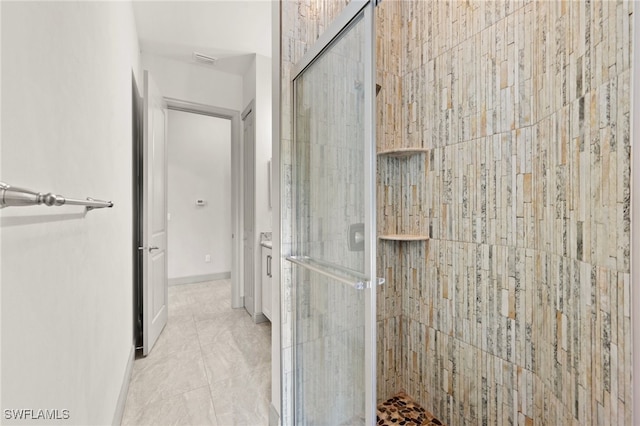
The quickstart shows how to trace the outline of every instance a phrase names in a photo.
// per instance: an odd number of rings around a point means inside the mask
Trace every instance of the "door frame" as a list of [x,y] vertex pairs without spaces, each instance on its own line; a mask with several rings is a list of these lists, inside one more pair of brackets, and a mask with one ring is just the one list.
[[178,111],[203,115],[230,120],[231,124],[231,202],[232,244],[231,287],[231,308],[242,308],[244,305],[241,286],[243,265],[242,246],[241,236],[243,227],[242,210],[242,195],[243,191],[241,186],[242,172],[241,125],[240,112],[230,109],[165,97],[168,109]]
[[637,146],[640,142],[640,101],[640,55],[637,50],[640,46],[640,14],[634,12],[633,21],[632,45],[634,52],[632,62],[631,89],[632,87],[631,102],[631,200],[630,265],[630,281],[624,289],[630,291],[630,315],[632,327],[631,334],[632,350],[631,371],[635,373],[632,379],[632,423],[637,425],[640,420],[640,380],[638,379],[640,370],[640,326],[632,326],[639,316],[640,308],[640,291],[634,291],[633,285],[640,281],[640,235],[638,231],[640,227],[640,185],[634,185],[633,182],[640,182],[640,150]]
[[[290,118],[294,147],[296,142],[296,113],[295,108],[296,90],[295,81],[333,42],[360,14],[364,13],[365,30],[364,85],[367,90],[364,91],[364,135],[365,142],[364,157],[364,169],[365,188],[372,188],[372,192],[365,190],[365,239],[371,243],[365,245],[365,274],[369,280],[365,290],[365,354],[370,356],[365,356],[365,403],[367,407],[365,413],[367,425],[374,425],[376,421],[377,356],[376,339],[376,294],[379,281],[376,274],[376,248],[377,244],[376,223],[376,169],[377,165],[376,144],[375,72],[376,68],[375,33],[375,21],[374,10],[380,0],[352,0],[340,13],[294,66],[291,73],[289,83],[291,87],[291,103]],[[294,396],[291,401],[286,401],[283,393],[281,411],[292,413],[294,420],[296,408],[292,407]],[[296,349],[294,344],[290,353],[292,366],[295,370]],[[295,393],[295,382],[290,386]],[[285,403],[289,405],[288,410],[285,409]],[[292,212],[295,218],[295,206]],[[285,363],[284,358],[280,364]],[[291,290],[295,295],[295,289]]]
[[[241,202],[242,208],[241,213],[242,226],[241,230],[242,234],[242,251],[243,261],[242,265],[243,281],[242,290],[246,287],[246,279],[244,279],[244,273],[247,267],[247,261],[253,274],[249,283],[253,286],[249,310],[247,307],[247,293],[243,292],[244,299],[243,303],[245,308],[255,323],[267,321],[266,317],[262,313],[258,313],[257,307],[259,303],[256,292],[257,285],[256,284],[260,278],[257,267],[260,263],[256,214],[256,156],[255,99],[252,99],[241,113],[241,130],[243,137],[241,148],[241,166],[242,170],[240,183],[242,191]],[[244,235],[245,225],[244,220],[247,209],[251,209],[253,213],[252,218],[252,241],[247,242],[253,246],[253,256],[249,259],[245,259],[244,244]],[[244,138],[244,132],[245,120],[251,114],[253,114],[254,127],[253,128],[253,141],[250,147],[247,146],[247,142]],[[247,187],[247,178],[253,182],[249,189]],[[246,164],[249,159],[250,165]],[[250,200],[248,205],[246,200]]]
[[140,93],[135,74],[132,71],[132,188],[133,207],[132,218],[133,240],[132,242],[133,278],[134,285],[132,290],[133,296],[133,342],[135,349],[142,349],[142,322],[143,306],[142,287],[143,283],[142,270],[142,254],[138,249],[143,243],[142,208],[143,202],[142,198],[144,181],[142,177],[143,169],[143,111],[144,99]]

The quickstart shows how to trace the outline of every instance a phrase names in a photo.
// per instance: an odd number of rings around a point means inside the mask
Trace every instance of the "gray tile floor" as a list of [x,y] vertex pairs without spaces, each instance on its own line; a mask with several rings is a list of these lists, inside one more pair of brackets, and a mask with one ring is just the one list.
[[169,287],[169,316],[168,323],[149,356],[135,360],[122,425],[268,425],[270,390],[270,354],[271,328],[270,323],[254,324],[244,309],[230,309],[231,292],[229,279],[210,282]]

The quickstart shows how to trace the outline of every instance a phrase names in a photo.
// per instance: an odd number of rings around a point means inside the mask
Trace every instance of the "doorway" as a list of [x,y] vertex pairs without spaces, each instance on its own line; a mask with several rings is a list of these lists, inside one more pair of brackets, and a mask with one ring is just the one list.
[[170,286],[231,278],[232,239],[231,190],[231,123],[229,119],[169,109],[168,114],[168,251],[168,280]]
[[[146,358],[135,361],[122,424],[151,424],[187,422],[193,424],[228,424],[239,421],[246,424],[266,424],[268,420],[271,361],[271,326],[269,322],[255,324],[243,309],[230,309],[243,307],[239,285],[232,286],[229,279],[207,277],[209,281],[192,284],[174,281],[169,289],[169,320],[155,347]],[[227,132],[231,134],[228,150],[223,156],[228,158],[230,173],[227,188],[231,200],[230,228],[234,237],[240,235],[235,227],[242,226],[241,182],[242,170],[241,153],[239,141],[240,113],[230,111],[213,113],[207,107],[189,104],[168,99],[169,139],[178,114],[210,118],[224,122]],[[206,213],[206,206],[217,209],[225,208],[215,195],[202,195],[195,190],[177,202],[179,208],[169,207],[169,234],[171,239],[171,228],[186,211]],[[214,253],[199,253],[197,249],[186,255],[196,257],[196,263],[215,263]],[[233,261],[231,276],[237,283],[242,283],[242,277],[233,272],[243,268],[236,251],[231,257]],[[234,238],[229,250],[236,250],[235,242],[242,242],[242,238]],[[171,264],[172,248],[176,242],[169,242],[169,260]],[[185,188],[192,190],[196,184],[187,180]],[[177,274],[175,270],[168,275],[176,279]],[[208,161],[207,157],[190,161]],[[173,154],[170,140],[169,157]],[[210,262],[204,257],[208,254],[212,257]],[[169,204],[172,204],[170,187]],[[209,168],[216,166],[208,162]]]
[[242,152],[240,144],[241,126],[240,115],[237,111],[201,104],[166,98],[169,111],[177,111],[213,117],[230,121],[231,142],[230,155],[231,173],[230,177],[231,205],[231,285],[231,308],[243,308],[243,298],[241,285],[243,281],[242,264],[242,229],[242,202],[241,198],[242,190],[241,186],[243,169],[242,164]]
[[242,268],[242,229],[242,221],[240,216],[242,201],[240,196],[242,192],[241,188],[242,176],[242,152],[240,144],[241,127],[239,111],[191,102],[187,102],[171,98],[166,98],[168,108],[172,111],[179,111],[210,116],[225,119],[231,121],[231,237],[232,241],[231,254],[231,308],[243,308],[242,291],[241,284],[243,279]]
[[[240,138],[241,132],[240,115],[238,111],[201,104],[186,102],[170,98],[165,98],[168,110],[214,117],[226,120],[230,123],[231,140],[230,153],[231,171],[230,182],[231,204],[231,268],[230,272],[231,288],[231,308],[243,308],[243,301],[241,284],[243,279],[242,275],[242,239],[238,236],[242,234],[242,218],[240,214],[242,210],[241,189],[242,168]],[[144,195],[144,185],[142,173],[142,161],[143,141],[142,133],[143,109],[141,97],[134,79],[132,91],[134,128],[133,157],[133,196],[133,224],[134,234],[133,238],[134,256],[139,255],[138,247],[142,246],[142,205],[140,201]],[[142,289],[142,274],[140,261],[137,256],[134,265],[134,336],[136,349],[142,349],[144,308]],[[207,263],[204,257],[203,261]]]
[[252,101],[249,106],[242,112],[243,128],[243,160],[244,172],[242,177],[243,195],[243,267],[244,308],[257,323],[256,314],[259,310],[257,307],[258,295],[255,294],[256,283],[255,268],[256,263],[255,234],[255,124],[254,104]]
[[143,324],[142,269],[141,257],[138,247],[143,246],[142,225],[142,214],[140,207],[142,206],[143,182],[142,176],[143,166],[143,99],[140,93],[135,77],[132,72],[132,187],[132,200],[134,208],[132,218],[133,242],[132,250],[133,264],[133,331],[133,341],[135,349],[141,349],[143,344],[142,322]]

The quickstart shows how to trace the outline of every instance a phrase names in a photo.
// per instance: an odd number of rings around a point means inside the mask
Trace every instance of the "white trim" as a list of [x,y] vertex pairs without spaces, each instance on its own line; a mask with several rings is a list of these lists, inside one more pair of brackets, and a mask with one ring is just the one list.
[[253,322],[256,324],[262,323],[265,322],[270,322],[269,318],[263,313],[255,313],[252,318]]
[[377,273],[376,263],[377,258],[376,215],[376,160],[376,63],[375,6],[373,2],[367,2],[364,12],[363,22],[365,34],[364,65],[364,81],[365,85],[364,96],[364,141],[365,147],[364,151],[365,197],[365,235],[369,240],[365,247],[365,273],[368,277],[371,284],[366,290],[365,301],[365,409],[366,424],[372,425],[376,424],[377,386],[377,341],[376,337],[377,325],[376,311]]
[[278,412],[273,404],[271,404],[269,408],[269,426],[280,426],[280,417]]
[[631,80],[631,88],[632,98],[630,103],[631,131],[630,143],[631,147],[631,177],[630,181],[631,205],[631,222],[630,277],[629,290],[631,299],[630,305],[632,352],[632,371],[626,374],[632,374],[632,425],[640,424],[640,380],[637,379],[640,373],[640,327],[636,323],[638,319],[640,310],[640,291],[636,291],[635,287],[640,283],[640,235],[637,231],[640,227],[640,185],[635,183],[640,182],[640,149],[636,148],[636,143],[640,143],[640,105],[640,67],[640,54],[638,50],[640,46],[640,14],[636,12],[633,16],[633,26],[632,44],[633,58]]
[[[270,426],[278,426],[281,422],[283,375],[281,339],[282,331],[281,311],[283,302],[281,298],[282,255],[281,244],[281,157],[280,153],[281,135],[281,44],[281,2],[272,2],[272,138],[272,197],[273,201],[272,210],[272,254],[273,258],[272,279],[272,310],[271,315],[272,323],[271,346],[272,371],[271,390],[271,401],[272,413],[275,409],[275,417],[270,415]],[[277,423],[271,423],[272,419],[277,419]]]
[[211,116],[221,118],[232,120],[234,116],[240,112],[230,109],[204,104],[180,100],[175,98],[165,97],[165,102],[166,100],[169,109]]
[[135,356],[135,345],[132,345],[130,351],[122,382],[121,388],[117,402],[113,419],[112,425],[117,426],[121,425],[125,409],[129,386],[132,374],[132,372]]
[[212,281],[227,279],[231,278],[231,271],[226,271],[228,272],[223,272],[211,274],[200,275],[180,277],[172,278],[168,280],[170,286],[182,285],[189,284]]
[[245,108],[241,114],[241,118],[243,122],[249,114],[255,109],[255,99],[252,99]]
[[172,98],[165,98],[168,109],[211,116],[231,120],[231,205],[232,236],[231,297],[231,308],[240,308],[244,306],[241,287],[243,266],[242,247],[242,232],[241,197],[242,193],[240,184],[242,176],[241,153],[241,121],[239,111],[208,105],[180,100]]
[[[244,247],[241,248],[242,258],[242,278],[243,287],[244,307],[252,318],[255,323],[264,321],[257,317],[257,313],[261,311],[261,299],[258,294],[257,290],[262,288],[257,285],[261,280],[258,265],[260,265],[259,236],[257,222],[256,199],[256,184],[257,180],[256,169],[257,138],[256,129],[256,118],[255,97],[247,105],[241,114],[242,126],[241,162],[240,199],[242,208],[240,216],[242,237],[243,243],[246,237],[245,232],[245,216],[247,211],[252,211],[252,237],[253,259],[251,259],[252,282],[253,284],[252,294],[249,298],[244,290],[247,283],[245,277],[246,263]],[[252,114],[253,124],[253,141],[250,151],[247,151],[247,141],[244,140],[245,128],[245,121]],[[248,198],[246,192],[248,183],[252,184]],[[251,164],[247,169],[247,155],[253,156],[249,159]],[[247,199],[250,199],[250,206],[246,206]],[[247,178],[252,178],[252,182],[246,181]]]

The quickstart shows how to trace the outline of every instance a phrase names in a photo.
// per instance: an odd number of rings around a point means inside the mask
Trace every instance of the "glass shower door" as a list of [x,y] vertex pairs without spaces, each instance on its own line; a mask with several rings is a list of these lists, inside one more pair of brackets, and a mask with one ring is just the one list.
[[375,173],[373,51],[373,6],[370,2],[353,0],[296,68],[294,80],[293,225],[294,255],[287,258],[293,265],[293,349],[294,423],[306,425],[338,425],[375,424],[375,253]]

